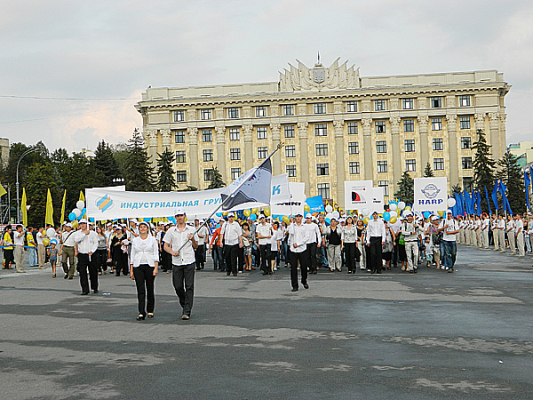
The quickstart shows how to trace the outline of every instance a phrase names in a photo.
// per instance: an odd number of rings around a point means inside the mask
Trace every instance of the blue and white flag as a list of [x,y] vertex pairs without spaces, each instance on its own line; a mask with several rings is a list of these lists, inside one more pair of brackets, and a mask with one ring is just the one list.
[[525,187],[526,199],[526,204],[528,209],[530,209],[529,198],[529,187],[531,184],[531,178],[528,176],[527,171],[526,169],[524,172]]
[[271,188],[272,168],[270,156],[258,166],[246,172],[236,180],[231,183],[221,194],[223,205],[221,210],[225,211],[229,210],[240,204],[247,203],[262,203],[266,206],[270,204],[271,194]]

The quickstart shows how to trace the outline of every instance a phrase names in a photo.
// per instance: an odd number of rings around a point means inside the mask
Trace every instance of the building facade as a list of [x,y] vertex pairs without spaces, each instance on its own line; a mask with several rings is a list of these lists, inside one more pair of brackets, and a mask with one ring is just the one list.
[[449,188],[456,184],[468,188],[473,175],[472,163],[474,156],[472,145],[476,140],[476,129],[483,129],[496,160],[506,151],[505,114],[504,98],[510,88],[497,70],[388,77],[360,77],[359,70],[346,64],[338,65],[338,60],[329,67],[318,64],[309,69],[301,62],[280,73],[279,82],[181,88],[148,88],[136,106],[143,118],[143,133],[148,154],[155,166],[158,153],[169,147],[176,155],[175,169],[179,190],[189,185],[203,190],[209,185],[213,169],[217,166],[226,184],[259,163],[282,141],[284,147],[273,156],[273,174],[288,173],[291,181],[305,182],[307,196],[320,195],[344,204],[344,181],[373,180],[375,186],[383,186],[386,197],[392,198],[402,174],[406,170],[414,177],[421,177],[428,161],[436,176],[448,176]]
[[524,141],[519,143],[511,144],[507,147],[510,153],[517,157],[519,166],[523,169],[527,165],[533,162],[533,141]]

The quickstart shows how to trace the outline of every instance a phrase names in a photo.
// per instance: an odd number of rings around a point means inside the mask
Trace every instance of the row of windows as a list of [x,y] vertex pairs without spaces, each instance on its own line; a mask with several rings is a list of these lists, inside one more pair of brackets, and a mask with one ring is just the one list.
[[[240,108],[236,107],[231,107],[226,109],[227,119],[236,119],[240,118]],[[327,103],[314,103],[313,108],[314,114],[327,114]],[[282,116],[291,116],[295,115],[294,104],[282,105]],[[443,97],[432,97],[430,100],[430,108],[443,108]],[[414,109],[414,98],[405,98],[401,100],[403,110]],[[374,100],[374,111],[382,111],[386,110],[386,99]],[[211,120],[213,116],[213,109],[200,109],[201,120]],[[459,96],[459,107],[469,107],[472,103],[469,95]],[[267,116],[267,106],[255,106],[255,117],[263,117]],[[346,107],[346,112],[357,112],[358,108],[357,101],[350,101],[345,103]],[[183,122],[185,119],[185,110],[178,110],[174,112],[174,122]]]

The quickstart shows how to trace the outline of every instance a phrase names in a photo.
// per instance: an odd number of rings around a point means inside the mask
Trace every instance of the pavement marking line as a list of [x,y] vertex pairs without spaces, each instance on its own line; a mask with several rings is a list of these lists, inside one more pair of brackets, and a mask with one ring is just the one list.
[[454,390],[464,392],[478,391],[482,390],[490,392],[510,392],[512,389],[508,387],[501,386],[494,384],[482,381],[472,382],[465,381],[455,382],[438,382],[423,378],[418,378],[414,383],[418,386],[433,388],[441,391]]

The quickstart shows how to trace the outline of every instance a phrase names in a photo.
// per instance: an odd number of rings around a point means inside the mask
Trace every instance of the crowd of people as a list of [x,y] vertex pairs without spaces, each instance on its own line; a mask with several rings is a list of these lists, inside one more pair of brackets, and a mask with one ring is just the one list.
[[67,223],[60,227],[43,226],[36,229],[20,225],[6,226],[1,239],[4,257],[3,269],[10,269],[14,264],[18,273],[24,273],[24,257],[27,252],[30,267],[45,269],[45,263],[50,262],[53,279],[57,276],[56,265],[63,267],[64,279],[72,280],[78,274],[83,296],[98,292],[98,277],[108,271],[116,276],[128,276],[136,282],[139,308],[138,320],[153,318],[155,305],[154,282],[159,270],[172,275],[172,282],[183,310],[182,319],[186,320],[190,318],[193,303],[195,271],[204,270],[208,255],[212,257],[215,270],[233,276],[258,269],[264,275],[271,275],[281,268],[290,268],[291,291],[298,291],[301,283],[304,289],[309,289],[308,277],[319,272],[346,272],[353,275],[358,271],[379,274],[392,268],[399,268],[408,273],[417,273],[419,266],[423,265],[453,273],[458,243],[481,248],[507,251],[520,257],[532,252],[533,230],[533,216],[459,216],[454,218],[450,210],[442,217],[436,214],[423,216],[406,209],[394,222],[382,219],[375,210],[370,219],[355,215],[326,219],[324,214],[295,213],[288,223],[276,221],[262,213],[256,218],[239,218],[232,211],[223,217],[207,221],[198,218],[188,222],[184,209],[178,208],[172,221],[155,224],[134,219],[101,225],[82,219],[77,224]]

